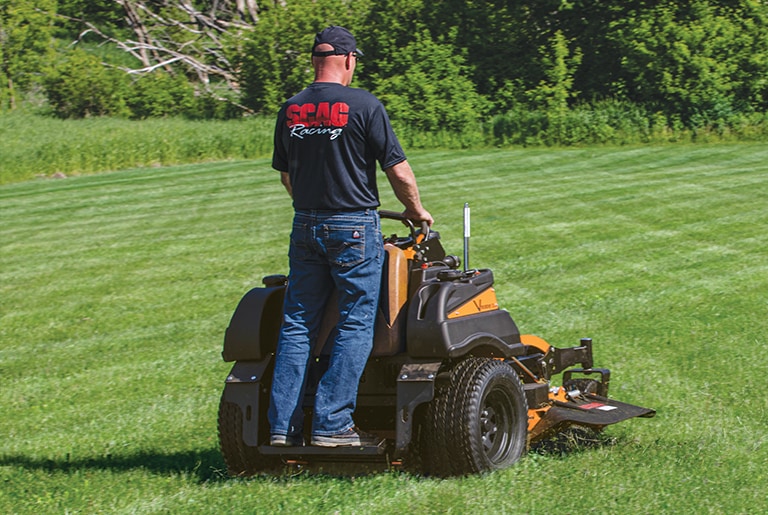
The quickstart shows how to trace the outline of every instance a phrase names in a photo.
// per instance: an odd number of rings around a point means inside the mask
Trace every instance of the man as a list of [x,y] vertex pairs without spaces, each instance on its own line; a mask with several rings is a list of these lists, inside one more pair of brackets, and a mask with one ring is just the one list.
[[405,206],[404,215],[414,221],[434,222],[431,215],[423,208],[413,172],[392,129],[384,107],[373,95],[363,90],[350,87],[360,51],[352,34],[344,27],[332,26],[316,34],[312,52],[312,63],[315,73],[314,82],[284,104],[278,115],[275,133],[273,167],[281,173],[281,181],[292,198],[295,213],[289,251],[290,271],[284,306],[284,318],[278,344],[268,417],[271,429],[270,444],[276,446],[303,445],[303,419],[302,402],[308,364],[328,297],[334,288],[338,293],[339,318],[328,367],[317,387],[312,425],[311,444],[325,447],[378,445],[379,439],[356,428],[352,419],[359,381],[372,348],[375,317],[378,303],[384,252],[377,208],[379,204],[376,176],[377,162],[385,172],[397,198]]

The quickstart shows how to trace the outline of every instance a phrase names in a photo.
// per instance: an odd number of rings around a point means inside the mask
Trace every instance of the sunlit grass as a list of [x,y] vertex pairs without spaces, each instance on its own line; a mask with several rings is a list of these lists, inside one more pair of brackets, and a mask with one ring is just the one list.
[[226,121],[191,121],[183,119],[152,119],[136,121],[113,118],[95,118],[80,120],[64,120],[20,113],[11,113],[0,116],[0,185],[42,177],[76,176],[143,166],[152,167],[230,159],[252,159],[271,155],[274,121],[265,117]]
[[[493,268],[498,298],[524,332],[535,333],[562,347],[587,335],[595,340],[596,365],[612,368],[611,394],[619,399],[658,409],[657,419],[629,421],[607,429],[605,445],[564,453],[532,453],[510,469],[485,476],[440,480],[387,472],[358,478],[306,474],[238,480],[225,479],[216,439],[216,407],[228,366],[219,359],[224,329],[241,295],[267,274],[285,272],[291,205],[267,159],[134,170],[84,177],[38,180],[0,187],[0,511],[10,513],[390,513],[406,510],[433,513],[761,513],[768,509],[764,494],[768,456],[768,401],[763,391],[768,319],[768,245],[763,204],[768,185],[768,148],[746,145],[413,153],[410,157],[419,178],[422,195],[449,252],[461,255],[462,203],[472,207],[471,266]],[[398,208],[382,174],[383,207]],[[385,222],[384,233],[402,231],[400,224]]]

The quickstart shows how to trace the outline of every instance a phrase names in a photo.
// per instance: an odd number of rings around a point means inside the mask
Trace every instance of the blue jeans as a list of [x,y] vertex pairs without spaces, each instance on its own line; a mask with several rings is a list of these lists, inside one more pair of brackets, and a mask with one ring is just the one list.
[[272,434],[301,435],[303,425],[302,403],[311,351],[315,344],[327,300],[334,287],[338,293],[339,320],[334,332],[335,338],[328,366],[317,387],[312,425],[312,435],[333,435],[353,427],[352,413],[355,409],[358,385],[373,345],[373,336],[380,289],[384,252],[378,212],[372,209],[351,212],[296,211],[294,219],[289,252],[290,270],[284,305],[284,317],[277,348],[268,417]]

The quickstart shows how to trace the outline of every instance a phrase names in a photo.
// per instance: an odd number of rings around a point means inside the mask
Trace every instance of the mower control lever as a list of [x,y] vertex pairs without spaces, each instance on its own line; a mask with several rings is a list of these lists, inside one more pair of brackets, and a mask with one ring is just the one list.
[[[409,227],[413,241],[416,242],[416,231],[414,222],[406,217],[401,213],[387,210],[379,210],[379,217],[401,221]],[[430,229],[429,224],[425,221],[421,221],[421,226],[420,227],[421,231],[424,236],[424,240],[428,239]]]

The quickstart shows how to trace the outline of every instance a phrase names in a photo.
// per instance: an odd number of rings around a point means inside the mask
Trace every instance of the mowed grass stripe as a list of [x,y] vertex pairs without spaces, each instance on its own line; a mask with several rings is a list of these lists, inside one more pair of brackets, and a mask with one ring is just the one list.
[[[66,359],[58,359],[48,373],[55,375],[78,366],[92,366],[104,358],[100,351],[129,364],[132,353],[154,350],[154,359],[164,358],[158,340],[170,347],[198,340],[187,332],[169,339],[163,326],[188,326],[192,320],[180,319],[189,308],[179,303],[192,302],[209,294],[233,289],[231,301],[216,311],[224,316],[245,286],[242,279],[233,282],[225,275],[228,267],[212,251],[208,257],[201,249],[225,250],[215,244],[221,240],[229,249],[244,252],[244,260],[252,254],[252,242],[231,243],[231,235],[245,234],[254,224],[253,211],[246,207],[261,205],[246,198],[254,192],[240,186],[252,177],[253,162],[240,170],[230,166],[225,174],[215,174],[206,166],[192,171],[184,168],[143,173],[143,180],[100,177],[61,180],[62,191],[49,191],[37,202],[19,206],[18,219],[27,221],[27,212],[39,212],[52,202],[76,208],[65,217],[55,210],[47,220],[34,219],[16,233],[26,235],[25,242],[3,246],[3,334],[17,333],[19,348],[8,351],[8,362],[32,362],[37,355],[51,355],[59,346]],[[203,342],[217,358],[221,335]],[[207,278],[196,276],[190,270],[210,265]],[[83,188],[71,188],[66,181],[85,183]],[[27,303],[31,288],[38,302]],[[220,275],[225,284],[212,283],[212,278]],[[45,256],[44,260],[30,261],[29,256]],[[144,338],[132,339],[132,335],[144,332]],[[232,184],[232,176],[239,176],[239,184]],[[72,389],[63,389],[63,395],[71,395]],[[3,240],[13,239],[13,230]],[[93,334],[91,345],[84,339]],[[219,332],[221,324],[210,330]]]

